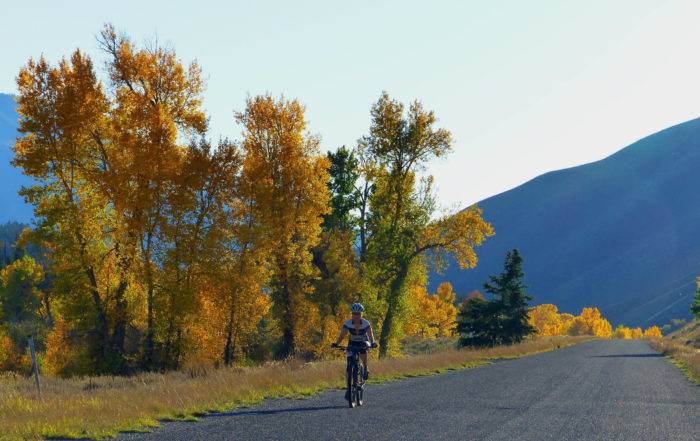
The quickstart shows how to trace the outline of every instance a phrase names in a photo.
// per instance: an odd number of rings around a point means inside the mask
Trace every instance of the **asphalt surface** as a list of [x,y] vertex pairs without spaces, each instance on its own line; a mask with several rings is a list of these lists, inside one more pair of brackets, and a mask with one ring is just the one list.
[[128,440],[451,440],[700,440],[700,388],[692,383],[676,368],[642,341],[614,340],[590,342],[559,350],[435,376],[410,379],[366,387],[364,407],[349,409],[343,399],[344,392],[339,390],[328,391],[306,400],[279,399],[266,401],[259,406],[207,417],[196,423],[169,423],[149,434],[123,434],[119,439]]

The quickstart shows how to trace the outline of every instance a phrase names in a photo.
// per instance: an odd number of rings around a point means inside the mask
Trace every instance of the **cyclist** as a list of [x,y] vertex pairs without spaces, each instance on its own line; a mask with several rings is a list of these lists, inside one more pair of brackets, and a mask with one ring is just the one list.
[[366,382],[369,376],[367,351],[368,347],[376,348],[377,344],[374,337],[371,326],[368,320],[361,317],[365,307],[360,303],[353,303],[351,306],[352,318],[344,322],[339,336],[336,342],[332,344],[332,347],[338,347],[347,334],[349,339],[347,354],[348,358],[352,356],[351,348],[356,348],[359,354],[365,369],[362,375]]

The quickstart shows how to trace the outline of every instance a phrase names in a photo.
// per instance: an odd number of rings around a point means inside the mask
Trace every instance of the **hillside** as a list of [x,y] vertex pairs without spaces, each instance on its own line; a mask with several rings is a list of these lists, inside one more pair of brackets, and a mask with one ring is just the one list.
[[31,181],[26,177],[22,175],[21,171],[11,166],[10,162],[13,156],[11,148],[17,135],[17,122],[18,116],[15,110],[15,103],[12,95],[0,94],[0,211],[0,223],[11,221],[27,222],[31,220],[32,210],[17,193],[21,185],[29,185]]
[[667,129],[645,138],[600,161],[542,175],[516,188],[480,202],[486,219],[492,223],[497,233],[478,250],[479,263],[476,269],[462,272],[453,264],[444,276],[431,276],[431,286],[448,279],[458,292],[465,293],[481,288],[489,275],[500,272],[506,250],[519,248],[525,259],[526,282],[537,303],[556,303],[562,311],[577,312],[584,306],[597,305],[612,322],[638,325],[663,324],[673,318],[687,317],[695,286],[695,278],[700,271],[700,240],[697,235],[700,220],[700,118]]
[[697,319],[692,320],[684,326],[668,335],[669,338],[682,344],[700,349],[700,320]]

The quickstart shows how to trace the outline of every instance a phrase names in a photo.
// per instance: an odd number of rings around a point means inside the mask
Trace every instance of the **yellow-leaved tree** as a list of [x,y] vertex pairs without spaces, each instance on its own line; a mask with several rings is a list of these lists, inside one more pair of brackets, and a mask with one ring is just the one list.
[[622,325],[618,325],[615,329],[614,334],[614,338],[619,339],[631,339],[632,337],[632,330],[629,328]]
[[662,337],[662,333],[660,328],[655,325],[648,328],[644,331],[643,337],[646,338],[658,338]]
[[412,287],[408,298],[412,312],[409,316],[404,326],[404,334],[433,339],[439,337],[449,337],[455,334],[457,310],[455,305],[456,297],[449,282],[443,282],[437,288],[435,293],[429,294],[424,285],[417,285]]
[[529,322],[537,331],[537,335],[544,336],[552,336],[564,334],[564,323],[556,305],[550,304],[541,304],[529,309]]
[[569,335],[590,335],[598,337],[607,338],[612,337],[612,326],[601,314],[598,308],[584,307],[580,315],[575,317],[569,331]]
[[[161,234],[164,222],[173,212],[168,198],[181,180],[186,148],[179,143],[183,139],[202,136],[206,129],[206,117],[200,107],[203,84],[197,64],[182,65],[172,50],[155,47],[141,49],[108,25],[101,34],[100,43],[107,57],[108,87],[98,80],[91,59],[78,50],[52,68],[44,59],[30,60],[18,75],[18,111],[21,117],[14,162],[38,184],[21,192],[35,207],[37,226],[29,238],[49,250],[51,270],[58,278],[54,287],[61,315],[76,336],[69,341],[90,347],[89,356],[94,372],[119,372],[126,368],[127,358],[137,357],[138,347],[145,343],[146,360],[152,359],[155,311],[154,288],[156,282],[155,269],[164,259],[154,253],[168,248]],[[127,331],[144,323],[146,338]],[[133,352],[127,357],[127,346]]]
[[307,133],[303,106],[296,100],[277,99],[264,95],[248,99],[246,109],[235,116],[243,128],[243,142],[244,160],[241,180],[252,183],[250,191],[256,220],[255,232],[266,242],[265,248],[270,250],[270,288],[273,302],[272,309],[281,326],[283,339],[280,356],[288,356],[304,350],[309,351],[313,349],[305,346],[309,341],[301,336],[309,334],[320,325],[318,309],[312,301],[313,283],[317,271],[312,262],[311,249],[318,243],[323,215],[328,212],[329,191],[328,186],[328,159],[319,153],[319,140]]

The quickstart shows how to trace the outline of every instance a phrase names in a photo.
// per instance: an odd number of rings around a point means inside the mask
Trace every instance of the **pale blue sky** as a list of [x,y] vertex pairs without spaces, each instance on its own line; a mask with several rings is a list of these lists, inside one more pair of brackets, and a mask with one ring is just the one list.
[[211,118],[211,135],[237,137],[241,130],[233,124],[232,112],[243,108],[246,96],[267,92],[299,98],[307,107],[311,131],[322,136],[324,150],[344,144],[350,146],[368,129],[370,107],[383,89],[404,102],[419,97],[455,135],[455,152],[447,159],[433,163],[429,171],[436,175],[442,205],[469,204],[510,188],[544,172],[600,159],[641,137],[671,125],[700,116],[700,2],[627,0],[603,1],[320,1],[119,1],[46,1],[2,2],[0,16],[0,91],[14,93],[14,76],[27,58],[43,54],[52,62],[79,46],[100,61],[95,36],[106,21],[141,41],[155,38],[174,47],[183,61],[198,59],[209,82],[204,104]]

